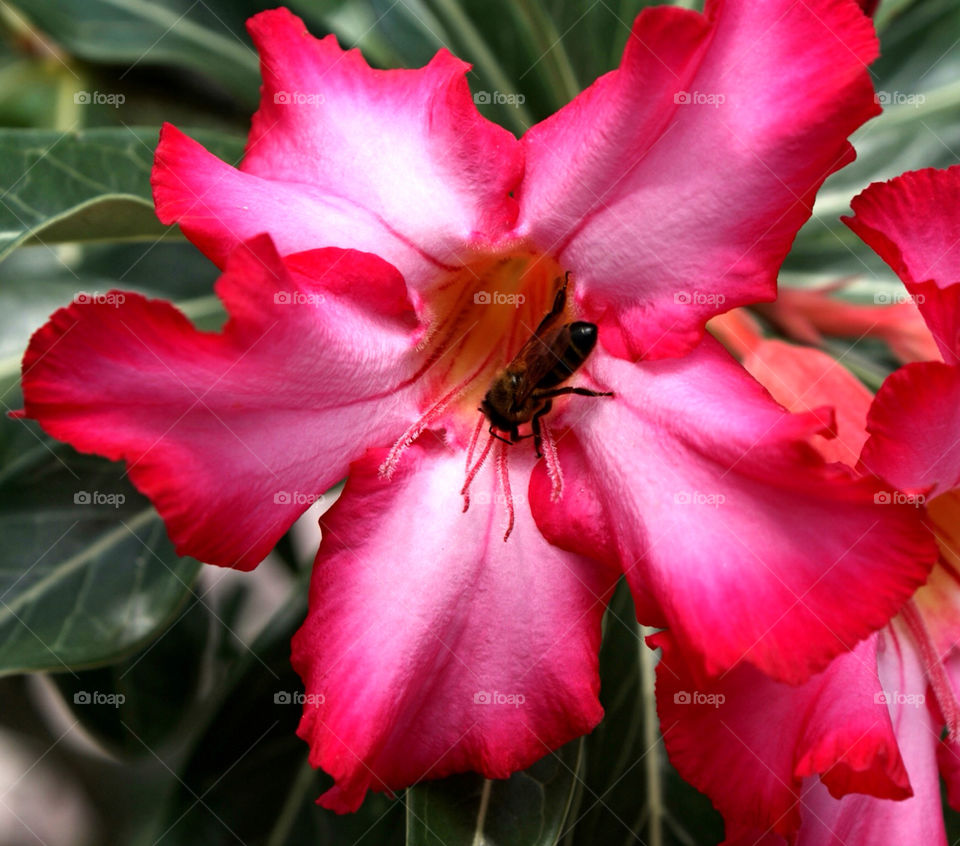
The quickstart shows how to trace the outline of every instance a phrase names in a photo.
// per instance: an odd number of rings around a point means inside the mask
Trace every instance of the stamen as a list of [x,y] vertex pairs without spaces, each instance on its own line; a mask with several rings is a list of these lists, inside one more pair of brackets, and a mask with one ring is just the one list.
[[548,474],[551,481],[551,502],[558,502],[562,496],[564,483],[555,440],[547,423],[542,418],[540,424],[542,443],[544,450],[544,457]]
[[466,459],[465,470],[469,471],[475,448],[486,419],[485,415],[481,412],[478,419],[477,423],[468,448]]
[[929,682],[931,686],[952,740],[960,740],[960,706],[948,675],[921,614],[912,598],[900,609],[905,621],[920,651]]
[[403,452],[422,434],[433,420],[437,417],[458,397],[471,386],[476,379],[486,368],[495,353],[491,352],[476,369],[460,382],[436,403],[401,435],[391,449],[378,471],[380,478],[389,480],[395,471]]
[[463,486],[460,492],[464,499],[463,514],[467,511],[470,503],[470,499],[468,491],[469,487],[486,460],[495,439],[490,435],[477,461],[471,469],[469,469]]
[[498,441],[498,447],[496,459],[496,467],[499,486],[503,494],[508,514],[508,520],[503,540],[507,541],[514,527],[515,521],[515,513],[510,484],[507,459],[507,449],[510,445],[502,441]]

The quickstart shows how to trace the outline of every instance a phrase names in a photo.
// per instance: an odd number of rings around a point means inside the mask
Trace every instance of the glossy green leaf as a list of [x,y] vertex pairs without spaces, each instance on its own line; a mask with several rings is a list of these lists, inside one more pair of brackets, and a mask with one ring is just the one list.
[[300,846],[304,844],[402,844],[403,815],[401,803],[379,794],[371,794],[356,814],[339,815],[315,805],[314,800],[333,783],[330,778],[307,765],[307,745],[295,735],[302,707],[295,701],[303,686],[290,665],[290,640],[306,613],[306,580],[310,572],[304,572],[284,604],[249,649],[240,650],[229,678],[217,686],[216,703],[177,778],[177,785],[150,840],[168,846],[237,842],[232,832],[241,833],[246,846]]
[[119,465],[76,455],[42,437],[9,430],[27,425],[19,421],[2,420],[3,439],[14,438],[9,453],[17,449],[21,456],[5,463],[0,481],[0,535],[5,539],[0,557],[0,673],[50,669],[60,671],[106,663],[130,654],[164,628],[187,597],[200,564],[175,555],[160,518],[146,500],[126,480]]
[[491,780],[469,773],[419,785],[407,791],[407,846],[469,846],[480,843],[490,846],[552,846],[557,843],[577,788],[582,761],[583,740],[577,740],[547,755],[528,769],[503,780]]
[[166,65],[184,68],[213,81],[237,98],[255,105],[259,89],[258,58],[241,27],[244,18],[255,12],[261,4],[246,2],[189,2],[185,0],[30,0],[14,4],[21,15],[77,57],[93,62],[125,65],[128,70],[140,65]]
[[645,693],[652,693],[652,674],[643,672],[644,660],[651,669],[656,657],[643,642],[629,591],[623,581],[618,587],[604,620],[604,637],[600,657],[601,699],[606,715],[599,725],[586,739],[586,764],[578,805],[564,829],[561,843],[565,846],[592,846],[597,843],[658,843],[671,844],[714,843],[722,841],[722,822],[706,798],[681,780],[670,765],[661,742],[657,738],[659,728],[652,700],[645,701]]
[[[64,133],[48,130],[0,130],[0,260],[20,244],[137,239],[157,239],[167,232],[154,215],[149,179],[158,133],[156,129],[109,128]],[[236,162],[242,154],[243,140],[218,133],[202,131],[190,133],[227,161]]]
[[189,597],[185,608],[147,646],[125,660],[105,667],[70,673],[59,673],[53,677],[73,715],[101,745],[114,754],[141,757],[151,754],[151,750],[178,742],[188,711],[198,702],[205,651],[211,634],[220,631],[205,599],[195,593]]

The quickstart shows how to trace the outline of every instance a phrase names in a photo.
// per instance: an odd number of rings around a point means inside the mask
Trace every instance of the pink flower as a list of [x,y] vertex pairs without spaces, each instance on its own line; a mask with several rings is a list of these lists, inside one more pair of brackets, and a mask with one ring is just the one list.
[[[230,167],[170,125],[163,129],[153,176],[157,209],[225,270],[216,288],[231,317],[221,334],[199,333],[171,306],[132,295],[117,309],[99,303],[60,310],[34,337],[24,361],[25,414],[77,448],[128,461],[132,480],[153,499],[180,551],[221,566],[253,568],[315,496],[348,475],[344,496],[325,517],[306,623],[293,642],[293,660],[309,695],[299,733],[311,744],[310,760],[337,780],[320,802],[341,812],[357,808],[368,789],[394,790],[420,779],[468,769],[503,778],[599,722],[597,659],[601,616],[617,576],[627,573],[644,623],[669,627],[699,674],[712,675],[745,661],[781,679],[799,682],[881,626],[926,576],[933,551],[912,507],[877,507],[876,483],[824,462],[806,441],[823,427],[816,415],[787,413],[702,330],[713,313],[774,296],[777,270],[823,179],[854,157],[846,136],[877,111],[865,66],[877,53],[871,26],[852,0],[709,2],[705,15],[666,6],[639,15],[620,66],[519,140],[477,113],[465,79],[468,66],[442,49],[424,69],[378,71],[330,37],[316,41],[286,9],[259,14],[248,25],[263,59],[263,95],[241,168]],[[600,342],[569,384],[615,396],[559,397],[544,422],[542,462],[531,445],[492,440],[477,409],[496,374],[530,337],[570,272],[562,319],[596,323]]]
[[766,340],[752,345],[744,364],[795,412],[814,404],[831,403],[839,408],[841,459],[891,480],[884,501],[926,503],[926,514],[938,542],[939,558],[927,584],[918,589],[891,624],[797,688],[783,685],[743,666],[684,700],[695,683],[667,633],[658,634],[651,644],[665,648],[658,674],[658,701],[668,749],[681,774],[710,796],[727,821],[727,842],[819,844],[855,843],[867,846],[900,842],[946,844],[938,776],[946,779],[950,804],[960,808],[960,473],[960,337],[955,330],[960,309],[960,167],[944,171],[921,170],[869,188],[853,201],[854,216],[844,220],[896,270],[925,318],[945,360],[909,364],[890,375],[873,401],[853,376],[824,354]]

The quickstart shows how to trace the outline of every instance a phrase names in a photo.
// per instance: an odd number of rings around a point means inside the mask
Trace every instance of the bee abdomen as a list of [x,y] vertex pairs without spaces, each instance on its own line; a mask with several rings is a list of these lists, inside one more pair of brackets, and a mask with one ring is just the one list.
[[541,388],[550,388],[565,382],[582,365],[593,349],[596,343],[598,334],[597,325],[584,321],[576,321],[564,327],[565,343],[559,358],[551,370],[537,385]]

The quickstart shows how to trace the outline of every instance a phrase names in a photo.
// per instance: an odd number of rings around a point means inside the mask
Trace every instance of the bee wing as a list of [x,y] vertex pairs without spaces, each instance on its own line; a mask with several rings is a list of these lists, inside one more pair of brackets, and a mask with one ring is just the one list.
[[544,327],[542,322],[538,330],[524,345],[515,357],[510,369],[523,374],[523,384],[516,392],[512,405],[516,410],[523,405],[544,377],[552,371],[561,357],[563,345],[562,337],[567,326]]

